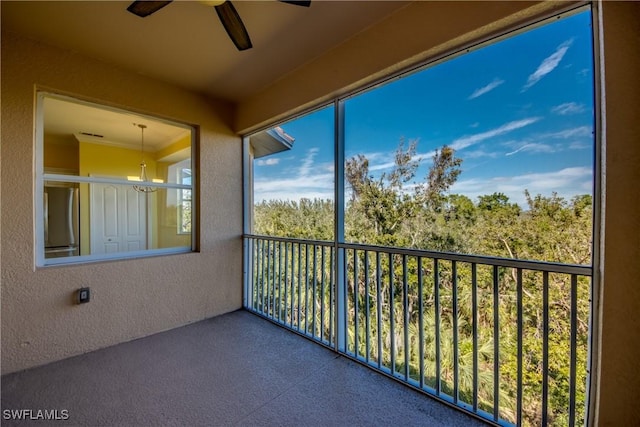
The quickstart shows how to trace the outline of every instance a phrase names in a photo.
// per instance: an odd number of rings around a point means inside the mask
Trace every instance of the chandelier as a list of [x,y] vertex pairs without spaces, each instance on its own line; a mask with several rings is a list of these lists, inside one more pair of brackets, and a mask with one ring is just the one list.
[[140,172],[140,176],[135,180],[141,182],[141,184],[134,184],[133,186],[134,190],[143,193],[149,193],[157,191],[158,187],[152,187],[144,184],[149,182],[146,171],[147,166],[144,157],[144,131],[147,126],[143,124],[137,124],[133,124],[141,129],[141,155]]

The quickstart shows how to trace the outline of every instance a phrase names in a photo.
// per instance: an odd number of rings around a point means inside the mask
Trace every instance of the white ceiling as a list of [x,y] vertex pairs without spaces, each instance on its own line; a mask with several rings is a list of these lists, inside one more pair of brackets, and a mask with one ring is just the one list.
[[[409,3],[405,1],[339,1],[313,0],[309,8],[273,1],[250,1],[236,0],[232,2],[242,19],[252,40],[253,49],[238,51],[227,35],[214,9],[198,1],[174,1],[152,15],[142,19],[125,10],[131,1],[10,1],[2,0],[1,4],[2,29],[55,46],[70,50],[211,97],[237,103],[259,93],[288,73],[319,56]],[[145,145],[152,151],[175,139],[185,129],[172,127],[163,122],[151,123],[149,118],[132,117],[130,113],[96,109],[91,106],[52,101],[47,109],[44,134],[62,138],[82,132],[101,134],[104,141],[137,145],[140,140],[140,130],[131,123],[146,123],[150,126],[145,132]]]
[[142,140],[142,133],[139,124],[145,125],[144,134],[144,140],[145,150],[152,152],[157,151],[186,136],[191,131],[188,127],[137,114],[54,96],[45,96],[43,100],[44,134],[47,139],[61,143],[74,143],[73,134],[77,140],[88,142],[135,148],[140,148]]

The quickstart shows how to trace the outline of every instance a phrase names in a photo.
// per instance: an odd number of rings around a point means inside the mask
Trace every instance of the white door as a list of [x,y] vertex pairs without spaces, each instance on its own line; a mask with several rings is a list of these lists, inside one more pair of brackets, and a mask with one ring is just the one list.
[[147,218],[147,194],[135,191],[132,186],[111,184],[93,183],[90,186],[91,207],[90,212],[91,236],[91,254],[99,254],[142,250],[147,248],[147,234],[146,230]]

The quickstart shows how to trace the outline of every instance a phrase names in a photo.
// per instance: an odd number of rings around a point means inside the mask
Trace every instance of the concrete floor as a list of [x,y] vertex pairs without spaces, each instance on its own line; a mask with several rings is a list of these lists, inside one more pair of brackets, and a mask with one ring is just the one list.
[[[454,410],[350,360],[245,311],[238,311],[149,337],[125,343],[30,370],[3,376],[1,387],[2,425],[111,426],[334,426],[348,425],[483,426],[481,422]],[[7,421],[6,409],[32,409],[35,417],[37,409],[67,411],[68,419],[63,421]]]

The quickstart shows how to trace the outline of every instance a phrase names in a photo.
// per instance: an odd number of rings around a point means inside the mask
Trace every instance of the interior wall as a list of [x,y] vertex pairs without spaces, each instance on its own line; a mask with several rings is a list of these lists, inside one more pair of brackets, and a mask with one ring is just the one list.
[[[105,178],[125,179],[129,176],[139,176],[140,150],[83,141],[81,138],[79,144],[79,175],[84,177],[93,176]],[[91,255],[91,225],[90,214],[91,210],[90,185],[82,182],[79,187],[80,221],[80,255]],[[153,158],[153,154],[148,153],[145,159],[149,179],[156,178],[156,162]],[[152,199],[150,209],[153,214],[157,211],[155,199]],[[151,218],[156,218],[152,213]],[[151,248],[155,247],[152,242]],[[150,235],[155,238],[154,233]]]
[[629,2],[601,1],[604,50],[604,106],[606,110],[606,126],[603,139],[605,156],[605,167],[603,176],[604,216],[604,236],[602,250],[600,307],[599,384],[597,400],[596,425],[605,426],[628,426],[640,424],[638,402],[640,394],[640,288],[637,281],[640,276],[640,174],[640,59],[640,2]]
[[54,138],[44,135],[44,151],[45,153],[43,161],[45,170],[50,169],[51,173],[63,171],[78,173],[79,167],[79,145],[77,140],[72,136],[65,138]]
[[[2,115],[1,204],[2,374],[43,364],[179,326],[240,308],[242,301],[242,173],[241,140],[230,130],[229,119],[234,113],[231,107],[92,59],[3,32],[1,51],[1,111]],[[199,175],[199,252],[193,253],[76,265],[35,268],[34,227],[34,144],[35,91],[37,87],[116,107],[198,126],[199,136],[199,160],[203,167]],[[91,303],[80,305],[73,305],[74,291],[81,287],[91,287]]]

